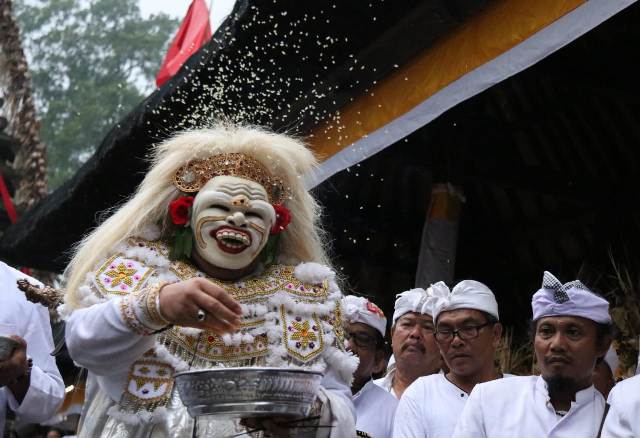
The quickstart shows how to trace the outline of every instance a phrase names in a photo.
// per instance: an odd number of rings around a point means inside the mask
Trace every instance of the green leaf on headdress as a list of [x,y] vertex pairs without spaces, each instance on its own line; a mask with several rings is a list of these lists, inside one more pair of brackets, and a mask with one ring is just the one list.
[[176,229],[172,243],[169,258],[172,260],[177,260],[186,258],[190,258],[193,245],[193,237],[190,226],[187,226]]
[[260,261],[265,268],[276,262],[277,255],[279,247],[280,234],[276,234],[274,235],[270,235],[268,240],[264,248],[260,254]]

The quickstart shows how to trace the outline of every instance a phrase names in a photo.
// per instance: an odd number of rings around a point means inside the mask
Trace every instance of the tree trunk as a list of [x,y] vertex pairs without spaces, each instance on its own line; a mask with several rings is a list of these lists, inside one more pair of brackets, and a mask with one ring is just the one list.
[[0,86],[4,94],[7,114],[10,124],[8,133],[14,137],[20,145],[14,161],[13,166],[19,178],[16,182],[17,189],[14,198],[18,211],[23,211],[33,205],[47,194],[46,175],[46,154],[45,147],[40,138],[40,123],[36,115],[35,105],[33,101],[27,62],[21,43],[19,27],[12,14],[12,0],[0,0]]

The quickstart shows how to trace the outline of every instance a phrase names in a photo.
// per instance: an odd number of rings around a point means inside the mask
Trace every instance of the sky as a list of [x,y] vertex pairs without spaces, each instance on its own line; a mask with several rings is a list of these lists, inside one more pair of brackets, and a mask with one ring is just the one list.
[[[185,16],[189,6],[192,0],[138,0],[142,15],[146,17],[151,14],[163,12],[173,17],[181,19]],[[211,11],[211,22],[212,30],[214,33],[217,28],[231,11],[236,0],[204,0]]]

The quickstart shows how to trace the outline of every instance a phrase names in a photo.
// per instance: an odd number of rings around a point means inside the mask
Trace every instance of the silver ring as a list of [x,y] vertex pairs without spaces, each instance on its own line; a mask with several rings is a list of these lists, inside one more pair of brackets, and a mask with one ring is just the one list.
[[197,313],[197,317],[198,321],[202,322],[205,320],[206,316],[206,314],[204,310],[200,309],[198,309]]

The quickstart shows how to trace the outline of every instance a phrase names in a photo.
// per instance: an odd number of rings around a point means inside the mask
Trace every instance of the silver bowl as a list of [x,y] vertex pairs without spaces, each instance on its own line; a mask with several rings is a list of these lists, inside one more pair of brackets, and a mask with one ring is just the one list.
[[181,399],[192,417],[204,415],[224,416],[228,418],[239,418],[273,416],[288,416],[303,417],[308,415],[316,396],[322,377],[322,373],[287,368],[252,367],[240,367],[236,368],[220,368],[181,372],[175,375],[175,381]]

